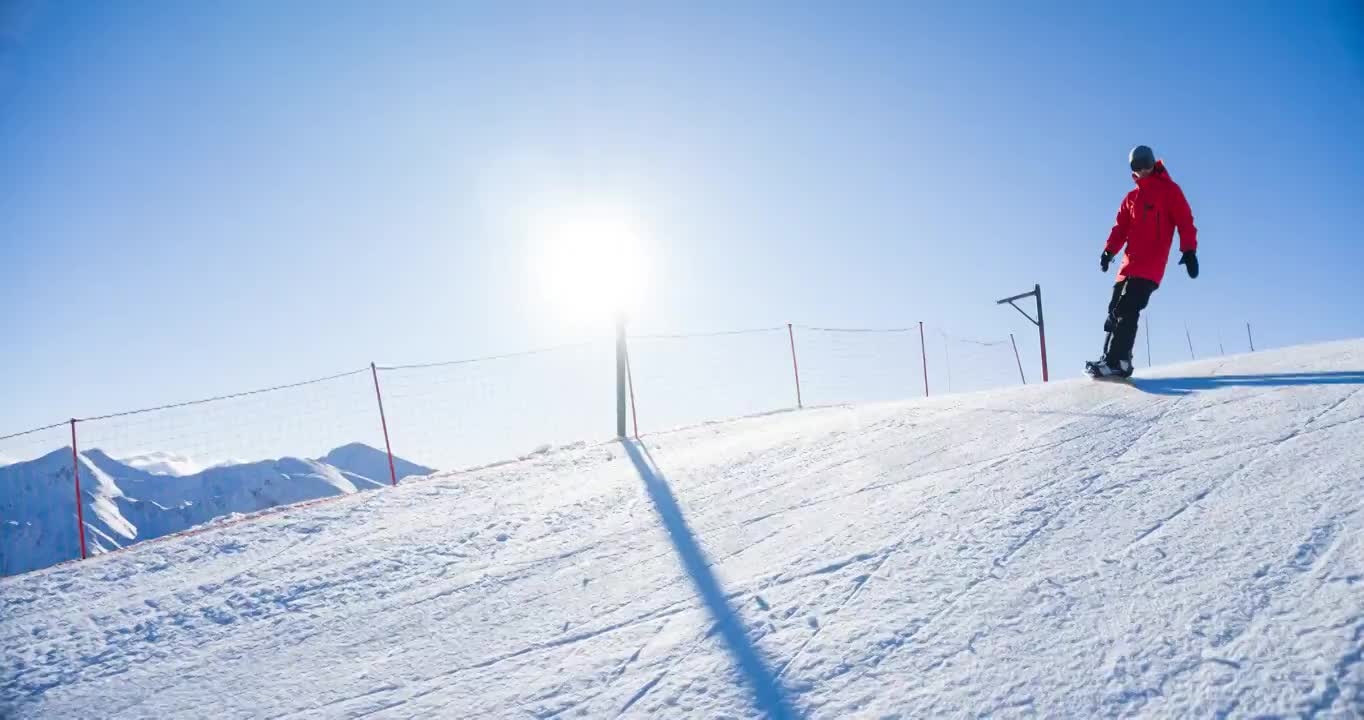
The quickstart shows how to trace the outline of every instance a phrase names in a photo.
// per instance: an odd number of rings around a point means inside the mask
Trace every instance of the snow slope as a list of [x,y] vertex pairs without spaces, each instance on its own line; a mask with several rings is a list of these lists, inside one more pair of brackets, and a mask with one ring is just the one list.
[[431,478],[0,581],[0,716],[144,718],[655,717],[1258,717],[1362,717],[1364,703],[1364,340],[1160,367],[1132,387],[1084,380],[911,402],[808,410],[675,431],[633,443],[567,447],[505,466]]
[[[81,453],[81,474],[88,553],[95,554],[192,528],[215,519],[320,498],[390,485],[387,453],[358,444],[340,447],[318,460],[290,458],[214,467],[184,475],[174,472],[193,466],[190,460],[163,453],[146,454],[127,461],[115,460],[96,448]],[[0,467],[0,575],[16,574],[80,557],[74,502],[71,449],[66,447],[36,460]],[[434,471],[397,458],[394,466],[404,474],[425,475]]]

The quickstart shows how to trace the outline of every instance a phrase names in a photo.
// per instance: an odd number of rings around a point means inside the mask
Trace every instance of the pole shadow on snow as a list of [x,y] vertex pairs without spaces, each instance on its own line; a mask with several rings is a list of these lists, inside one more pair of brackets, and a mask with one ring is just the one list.
[[754,692],[756,708],[772,719],[799,718],[787,699],[787,693],[748,636],[743,624],[712,571],[707,556],[692,533],[671,489],[646,449],[636,441],[625,439],[622,444],[644,483],[656,510],[686,571],[713,618],[738,668]]
[[1364,385],[1364,370],[1306,373],[1273,373],[1254,375],[1229,375],[1194,377],[1154,378],[1131,378],[1136,388],[1149,393],[1163,395],[1182,395],[1228,387],[1279,387],[1313,385]]

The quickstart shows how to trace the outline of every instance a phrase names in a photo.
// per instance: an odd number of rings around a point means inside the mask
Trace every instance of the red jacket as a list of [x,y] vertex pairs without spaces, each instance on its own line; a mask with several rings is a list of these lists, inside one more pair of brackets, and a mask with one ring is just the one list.
[[1162,280],[1167,265],[1175,229],[1179,230],[1181,252],[1194,251],[1197,246],[1196,238],[1197,230],[1193,223],[1192,211],[1181,189],[1170,177],[1162,162],[1158,160],[1152,173],[1145,178],[1135,178],[1138,187],[1127,194],[1118,211],[1115,224],[1104,248],[1115,255],[1126,245],[1127,249],[1117,279],[1120,282],[1129,277],[1145,278],[1159,284]]

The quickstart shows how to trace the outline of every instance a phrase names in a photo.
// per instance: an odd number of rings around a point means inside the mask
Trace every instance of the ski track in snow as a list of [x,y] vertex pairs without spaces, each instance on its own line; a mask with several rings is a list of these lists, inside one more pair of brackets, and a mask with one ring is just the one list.
[[[805,717],[1364,717],[1364,356],[1364,341],[1351,341],[1157,368],[1131,387],[1078,381],[896,403],[828,407],[688,428],[645,438],[658,478],[644,478],[619,444],[582,445],[470,472],[439,476],[0,580],[0,718],[48,718],[99,715],[108,718],[749,717],[760,715],[751,673],[768,673],[793,714]],[[720,595],[704,601],[654,503],[646,483],[661,483],[677,504],[671,521],[696,540]],[[737,618],[758,667],[741,668],[724,617]]]

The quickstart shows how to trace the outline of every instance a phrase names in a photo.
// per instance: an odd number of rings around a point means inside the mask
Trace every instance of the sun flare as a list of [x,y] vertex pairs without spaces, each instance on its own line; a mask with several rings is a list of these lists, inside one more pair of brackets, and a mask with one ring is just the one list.
[[549,216],[536,233],[537,249],[533,261],[536,267],[535,278],[543,298],[553,314],[570,323],[598,326],[611,321],[617,316],[633,314],[642,298],[647,268],[643,231],[638,221],[627,212],[606,206],[599,206],[556,213]]

